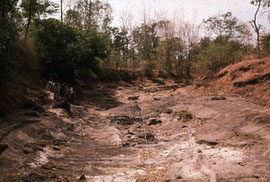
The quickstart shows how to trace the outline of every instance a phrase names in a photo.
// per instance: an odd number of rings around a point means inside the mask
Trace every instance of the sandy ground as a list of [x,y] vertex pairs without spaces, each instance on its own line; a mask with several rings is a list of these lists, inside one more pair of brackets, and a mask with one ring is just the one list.
[[25,116],[23,111],[16,114],[8,121],[2,122],[0,132],[0,142],[8,144],[8,148],[0,156],[0,181],[86,181],[93,182],[106,181],[124,182],[129,181],[133,182],[150,181],[178,181],[182,182],[189,181],[208,181],[212,182],[219,181],[270,181],[270,112],[269,108],[254,104],[249,100],[238,97],[230,97],[196,96],[191,93],[192,88],[182,83],[166,82],[158,80],[146,80],[135,83],[112,85],[97,89],[83,91],[84,99],[71,106],[71,116],[62,109],[54,109],[49,105],[45,107],[46,112],[34,117]]

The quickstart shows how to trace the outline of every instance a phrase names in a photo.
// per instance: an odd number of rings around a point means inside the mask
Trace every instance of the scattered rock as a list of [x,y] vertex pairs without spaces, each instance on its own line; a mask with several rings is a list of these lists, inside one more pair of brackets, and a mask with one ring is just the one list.
[[186,110],[183,110],[179,112],[179,120],[185,122],[189,121],[193,119],[193,115],[191,113]]
[[165,113],[170,114],[174,111],[171,109],[166,109],[162,112]]
[[138,100],[140,96],[130,96],[132,97],[128,97],[128,100]]
[[228,72],[229,71],[225,71],[221,73],[218,75],[218,78],[221,78],[225,76]]
[[226,97],[222,96],[214,96],[216,97],[212,97],[211,100],[226,100]]
[[24,153],[26,154],[30,153],[34,151],[43,151],[43,147],[38,145],[35,143],[26,143],[24,146]]
[[22,178],[23,181],[26,182],[40,181],[44,181],[47,180],[47,177],[46,177],[39,173],[35,172],[32,172],[27,175],[23,177]]
[[55,146],[54,145],[53,150],[60,151],[60,148]]
[[146,139],[149,140],[154,140],[155,138],[155,136],[153,134],[149,133],[146,134]]
[[62,146],[60,145],[65,145],[67,141],[58,139],[59,140],[53,140],[53,145]]
[[8,145],[6,144],[0,144],[0,156],[8,147]]
[[144,138],[150,141],[154,141],[155,140],[155,136],[154,135],[150,133],[146,133],[146,134],[138,136],[138,138]]
[[215,141],[210,141],[200,140],[196,143],[201,144],[205,144],[211,146],[215,146],[219,144],[219,143]]
[[112,123],[116,122],[117,124],[126,125],[131,125],[137,122],[141,122],[143,121],[142,118],[131,118],[127,116],[116,116],[111,120],[111,124]]
[[84,173],[80,175],[79,180],[81,181],[85,181],[86,179],[85,174]]
[[24,115],[26,116],[37,117],[38,117],[38,116],[37,112],[31,111],[27,112],[26,111]]
[[161,99],[156,97],[155,97],[153,98],[155,101],[159,101]]
[[39,112],[40,113],[44,113],[45,111],[45,109],[40,105],[35,105],[35,107],[34,105],[32,109],[35,111]]
[[127,142],[125,143],[124,144],[123,142],[122,147],[129,147],[131,145]]
[[63,182],[69,182],[69,181],[67,177],[64,177]]
[[23,154],[28,154],[33,152],[34,151],[30,148],[24,148],[23,152],[25,153]]
[[155,119],[151,119],[149,123],[147,124],[150,125],[154,125],[161,124],[163,122],[161,120]]
[[165,82],[161,80],[157,79],[153,79],[153,81],[152,79],[153,83],[157,83],[159,85],[165,85]]
[[42,147],[46,147],[47,143],[43,141],[39,141],[37,144],[37,145]]
[[52,169],[56,167],[55,163],[51,162],[49,162],[41,166],[42,169]]

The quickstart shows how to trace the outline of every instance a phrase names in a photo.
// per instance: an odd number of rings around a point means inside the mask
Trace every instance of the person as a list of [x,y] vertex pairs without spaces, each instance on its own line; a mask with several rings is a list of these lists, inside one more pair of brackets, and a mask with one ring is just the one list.
[[66,90],[64,85],[62,85],[60,91],[60,96],[64,97],[66,93]]
[[73,88],[70,84],[69,86],[66,90],[66,100],[70,102],[73,102],[73,98],[74,92]]
[[49,81],[46,87],[51,91],[54,93],[54,100],[57,100],[59,98],[61,86],[60,87],[60,83],[51,81]]

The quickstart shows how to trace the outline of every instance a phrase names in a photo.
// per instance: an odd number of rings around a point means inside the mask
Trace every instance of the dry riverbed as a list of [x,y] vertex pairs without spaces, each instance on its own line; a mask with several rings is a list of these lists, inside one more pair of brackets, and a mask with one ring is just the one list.
[[0,156],[0,181],[90,181],[140,182],[145,181],[208,181],[212,182],[219,181],[270,181],[270,113],[268,108],[257,105],[243,98],[220,96],[215,97],[205,96],[198,97],[191,94],[190,87],[182,83],[166,82],[159,80],[145,80],[141,82],[130,84],[121,84],[117,87],[113,85],[93,90],[83,91],[84,99],[75,105],[71,103],[71,115],[61,109],[53,108],[49,105],[45,107],[46,111],[33,116],[25,115],[25,111],[18,113],[8,122],[15,124],[10,126],[2,124],[0,131],[0,142],[9,146]]

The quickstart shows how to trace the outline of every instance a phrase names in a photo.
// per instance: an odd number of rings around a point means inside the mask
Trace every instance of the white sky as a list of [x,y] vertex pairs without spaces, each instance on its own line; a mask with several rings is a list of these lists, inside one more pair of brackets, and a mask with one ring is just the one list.
[[[197,24],[201,24],[202,20],[214,15],[221,14],[231,11],[233,16],[237,17],[240,21],[247,22],[252,20],[256,11],[256,7],[250,4],[250,0],[107,0],[111,5],[113,9],[113,16],[114,18],[113,25],[117,26],[121,25],[122,19],[133,19],[133,24],[137,25],[142,22],[144,13],[145,12],[153,18],[158,14],[169,19],[173,19],[173,17],[181,20],[185,20]],[[261,13],[259,16],[259,21],[269,32],[270,28],[270,25],[266,14]]]

